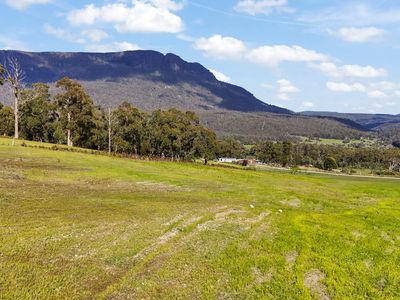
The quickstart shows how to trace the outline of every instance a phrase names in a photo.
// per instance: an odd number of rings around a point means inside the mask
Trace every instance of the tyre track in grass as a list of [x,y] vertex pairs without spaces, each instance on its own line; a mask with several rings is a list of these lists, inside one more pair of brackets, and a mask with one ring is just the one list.
[[[241,216],[250,212],[239,208],[229,208],[224,206],[214,208],[208,213],[200,215],[194,216],[186,220],[182,220],[181,227],[175,227],[160,236],[151,244],[135,255],[132,259],[132,267],[119,276],[115,282],[107,286],[97,294],[96,298],[101,299],[128,299],[131,297],[135,298],[134,290],[127,290],[123,288],[124,284],[132,278],[135,277],[139,278],[150,274],[152,270],[160,269],[167,259],[183,248],[200,233],[207,230],[218,230],[219,227],[227,223],[231,223],[239,225],[245,225],[245,230],[257,230],[258,227],[263,226],[265,218],[271,214],[268,210],[262,212],[255,217],[245,218]],[[235,219],[231,219],[232,216],[239,217]]]

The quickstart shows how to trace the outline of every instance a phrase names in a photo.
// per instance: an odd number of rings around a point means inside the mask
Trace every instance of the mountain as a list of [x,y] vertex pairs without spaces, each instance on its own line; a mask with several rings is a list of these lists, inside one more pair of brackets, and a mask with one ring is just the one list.
[[378,130],[383,127],[387,127],[388,125],[395,124],[400,124],[400,115],[380,114],[371,114],[349,113],[325,112],[305,111],[300,114],[305,116],[320,117],[326,117],[347,120],[359,125],[361,130]]
[[[112,96],[115,103],[120,102],[125,99],[143,97],[135,102],[145,101],[156,102],[152,109],[164,106],[159,102],[166,102],[170,107],[172,102],[176,101],[177,96],[185,97],[185,101],[190,101],[194,109],[223,109],[247,112],[267,112],[287,114],[293,113],[286,109],[264,103],[243,88],[217,80],[209,70],[197,63],[188,63],[172,53],[164,55],[155,51],[140,50],[114,53],[62,53],[50,52],[38,53],[15,51],[0,51],[0,61],[6,61],[10,57],[16,58],[25,71],[27,83],[40,82],[52,83],[66,76],[85,82],[89,90],[96,92],[97,101],[101,103],[109,102]],[[148,109],[150,105],[143,105],[139,108]],[[111,96],[107,94],[107,90],[113,92]],[[105,99],[101,96],[108,95]]]
[[358,139],[362,137],[370,137],[371,133],[366,131],[362,131],[349,125],[344,122],[329,118],[321,117],[313,117],[303,116],[299,114],[286,115],[267,113],[249,113],[230,111],[212,111],[201,111],[197,112],[204,125],[215,130],[218,136],[223,137],[228,136],[232,136],[240,140],[245,143],[251,144],[255,142],[266,140],[286,140],[301,136],[318,138],[346,139],[344,138]]
[[[358,123],[345,118],[329,116],[312,116],[296,114],[287,109],[265,103],[241,87],[218,81],[212,73],[200,64],[187,62],[172,53],[164,55],[158,52],[141,50],[113,53],[75,53],[47,52],[39,53],[15,51],[0,51],[0,63],[5,62],[10,58],[16,58],[26,74],[26,83],[42,82],[50,84],[52,94],[56,92],[54,82],[66,76],[79,80],[98,105],[115,107],[125,100],[142,110],[150,112],[156,109],[165,109],[173,107],[183,110],[195,111],[200,117],[202,123],[216,131],[219,137],[233,136],[249,143],[265,139],[287,139],[296,136],[306,136],[326,138],[356,138],[370,134]],[[12,96],[7,88],[0,86],[0,101],[11,105]]]
[[300,113],[301,115],[311,117],[328,118],[338,120],[344,122],[348,124],[353,128],[366,132],[368,131],[372,132],[377,135],[380,139],[384,140],[390,143],[400,141],[400,114],[396,115],[384,114],[373,114],[351,113],[346,113],[328,112],[324,111],[320,112],[316,111],[306,111]]

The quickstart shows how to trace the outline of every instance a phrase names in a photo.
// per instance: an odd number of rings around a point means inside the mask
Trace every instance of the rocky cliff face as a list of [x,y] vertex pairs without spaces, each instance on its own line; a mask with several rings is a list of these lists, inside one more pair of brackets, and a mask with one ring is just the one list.
[[123,100],[128,100],[139,107],[154,108],[160,108],[175,107],[185,109],[190,108],[196,110],[224,109],[245,112],[267,112],[285,114],[292,114],[289,110],[275,106],[266,104],[241,87],[218,81],[211,72],[198,63],[190,63],[173,54],[164,55],[155,51],[144,51],[140,50],[114,53],[72,53],[50,52],[37,53],[16,51],[0,51],[0,62],[4,62],[11,57],[17,59],[26,73],[27,83],[41,82],[52,83],[66,76],[82,81],[88,86],[93,97],[99,104],[114,104]]

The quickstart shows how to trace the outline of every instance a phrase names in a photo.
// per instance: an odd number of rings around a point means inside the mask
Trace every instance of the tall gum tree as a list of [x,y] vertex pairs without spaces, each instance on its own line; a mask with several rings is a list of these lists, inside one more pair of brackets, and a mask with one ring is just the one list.
[[59,112],[60,118],[67,135],[67,145],[71,147],[74,146],[74,140],[79,140],[80,137],[84,138],[83,135],[91,129],[84,127],[89,125],[93,115],[93,102],[91,98],[80,84],[80,83],[69,78],[66,77],[56,82],[56,87],[62,91],[56,95],[56,100]]

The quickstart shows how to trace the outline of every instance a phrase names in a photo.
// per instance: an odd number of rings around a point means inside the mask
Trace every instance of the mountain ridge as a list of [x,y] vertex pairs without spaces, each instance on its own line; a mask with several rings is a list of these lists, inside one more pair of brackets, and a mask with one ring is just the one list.
[[[149,81],[171,85],[178,85],[186,83],[195,84],[212,94],[218,100],[211,103],[215,108],[246,112],[266,112],[286,114],[293,114],[290,110],[266,103],[258,99],[244,88],[224,82],[218,81],[212,73],[200,64],[187,62],[173,53],[164,54],[151,50],[142,50],[106,53],[72,52],[29,52],[10,50],[0,50],[0,62],[4,62],[11,57],[16,58],[25,71],[28,83],[41,82],[52,83],[66,76],[79,80],[88,82],[109,80],[114,81],[121,79],[146,77]],[[207,102],[208,96],[200,94],[196,96]],[[158,100],[163,99],[159,96]]]
[[382,126],[386,125],[395,124],[400,124],[400,114],[396,115],[386,114],[380,114],[358,113],[343,113],[324,111],[305,111],[298,113],[304,116],[317,117],[323,117],[343,119],[353,122],[363,127],[359,129],[368,131],[369,130],[379,130]]
[[[17,59],[26,74],[28,84],[39,82],[49,83],[51,94],[57,93],[54,82],[66,76],[78,80],[92,97],[96,103],[104,107],[116,107],[123,101],[127,101],[142,110],[149,112],[159,109],[177,108],[177,109],[194,111],[199,115],[202,122],[218,133],[220,137],[233,136],[250,143],[264,139],[289,139],[295,136],[304,136],[338,138],[351,137],[355,138],[368,135],[370,130],[355,121],[342,116],[326,115],[309,116],[305,114],[295,113],[287,109],[265,103],[243,88],[217,80],[211,72],[199,63],[186,61],[172,53],[165,54],[150,50],[143,50],[107,53],[79,52],[29,52],[10,50],[0,50],[0,63],[4,63],[10,57]],[[8,104],[12,104],[12,96],[6,87],[0,87],[0,100]]]

